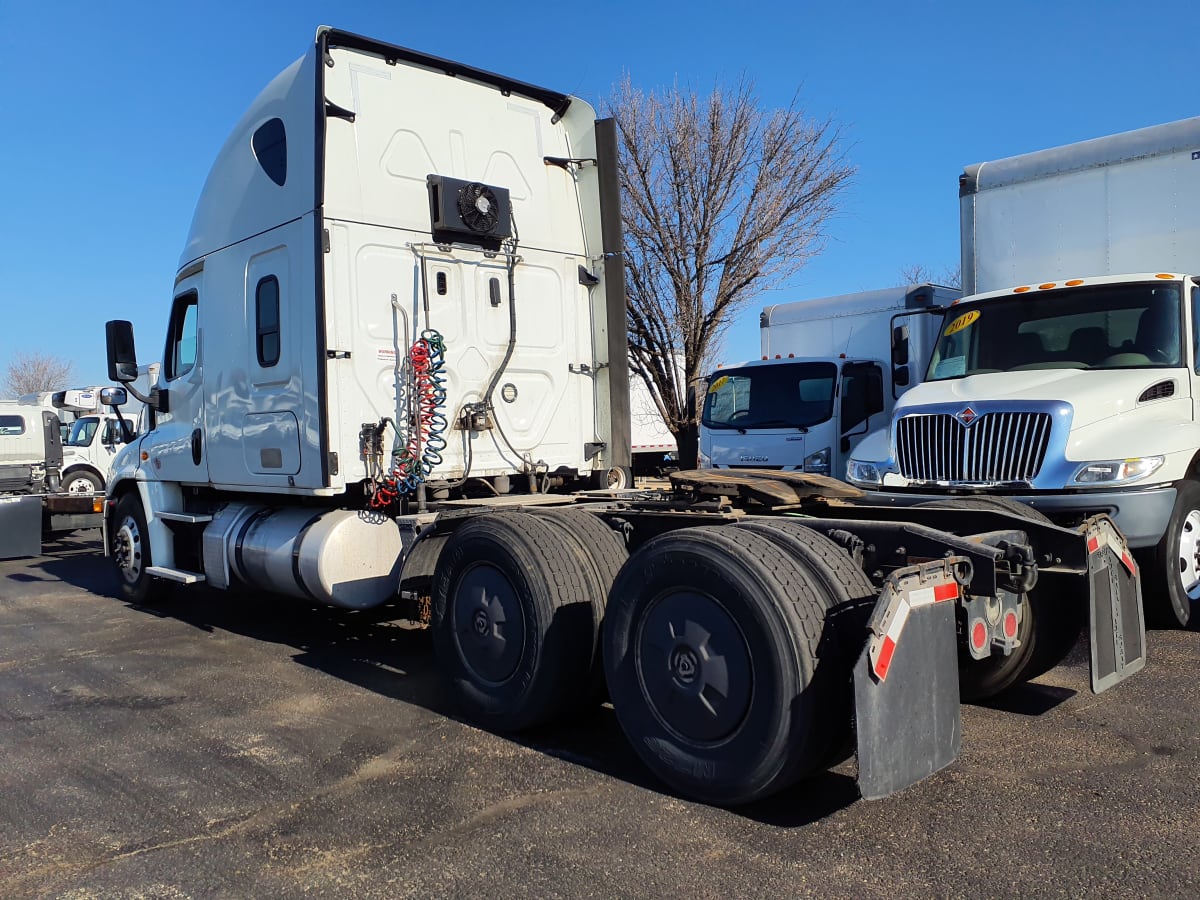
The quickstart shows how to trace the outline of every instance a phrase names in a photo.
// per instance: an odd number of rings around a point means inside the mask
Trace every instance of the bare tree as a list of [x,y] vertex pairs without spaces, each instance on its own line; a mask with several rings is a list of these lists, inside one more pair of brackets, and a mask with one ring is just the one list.
[[695,466],[698,447],[697,390],[733,314],[766,290],[782,285],[824,248],[827,224],[854,171],[841,152],[841,129],[831,121],[808,118],[793,99],[787,109],[767,110],[760,105],[752,83],[744,78],[732,87],[716,87],[707,97],[679,87],[649,94],[635,88],[627,76],[614,90],[606,105],[618,127],[631,372],[643,379],[678,444],[682,465]]
[[32,352],[20,352],[14,355],[5,373],[4,382],[5,391],[14,396],[19,396],[30,393],[63,389],[67,387],[73,376],[73,366],[71,362],[51,354]]
[[901,284],[907,285],[912,284],[932,283],[948,287],[961,288],[961,264],[943,269],[939,275],[935,275],[932,269],[922,264],[914,264],[901,268],[900,273]]

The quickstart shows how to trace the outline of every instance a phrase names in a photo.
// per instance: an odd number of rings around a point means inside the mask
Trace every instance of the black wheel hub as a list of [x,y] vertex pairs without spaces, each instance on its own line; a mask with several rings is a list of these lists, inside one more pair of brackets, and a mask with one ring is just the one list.
[[524,643],[524,617],[518,595],[509,580],[501,570],[485,563],[479,563],[468,569],[458,581],[452,599],[456,641],[462,659],[473,676],[484,682],[495,684],[502,683],[513,675],[519,665]]
[[715,599],[689,590],[665,595],[654,602],[643,618],[635,638],[637,662],[642,692],[649,706],[664,724],[687,739],[708,742],[720,740],[734,730],[746,715],[754,692],[749,650],[743,633],[730,613]]

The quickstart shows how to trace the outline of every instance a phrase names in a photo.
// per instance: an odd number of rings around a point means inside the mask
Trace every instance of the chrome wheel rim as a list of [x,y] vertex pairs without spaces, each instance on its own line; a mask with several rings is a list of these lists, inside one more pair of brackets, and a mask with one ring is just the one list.
[[1191,510],[1183,521],[1179,538],[1178,565],[1179,575],[1184,592],[1190,600],[1200,599],[1200,510]]
[[142,538],[138,524],[131,516],[126,516],[122,521],[117,531],[114,541],[113,554],[119,570],[126,583],[135,584],[142,578],[143,568]]

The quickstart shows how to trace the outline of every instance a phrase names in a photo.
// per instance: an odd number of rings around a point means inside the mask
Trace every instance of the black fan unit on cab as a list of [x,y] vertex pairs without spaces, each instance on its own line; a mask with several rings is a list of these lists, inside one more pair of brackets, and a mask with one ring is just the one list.
[[498,248],[502,240],[511,235],[510,205],[509,192],[506,188],[430,174],[426,177],[429,190],[432,234],[435,241],[472,243],[487,247]]

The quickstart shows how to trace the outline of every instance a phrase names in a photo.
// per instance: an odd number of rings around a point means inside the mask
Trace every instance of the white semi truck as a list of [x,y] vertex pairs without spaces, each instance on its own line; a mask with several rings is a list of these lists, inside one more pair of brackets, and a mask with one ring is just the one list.
[[[596,702],[602,678],[623,729],[646,764],[677,791],[711,802],[734,805],[767,795],[826,765],[855,734],[863,796],[889,795],[953,761],[960,743],[959,688],[996,690],[988,675],[1021,649],[1027,597],[1039,590],[1094,624],[1093,689],[1101,690],[1140,669],[1145,659],[1139,583],[1119,533],[1104,515],[1064,530],[997,501],[895,514],[854,502],[858,491],[843,483],[800,472],[676,472],[672,492],[575,492],[629,464],[627,349],[615,125],[577,98],[361,36],[321,27],[310,50],[270,84],[236,125],[201,194],[176,277],[161,376],[147,395],[155,425],[117,453],[105,503],[106,541],[125,598],[154,603],[170,584],[272,591],[355,610],[385,604],[431,629],[437,657],[462,708],[484,726],[511,732]],[[106,326],[110,375],[130,385],[138,373],[131,325],[115,320]],[[1058,662],[1048,643],[1039,650],[1043,667]]]
[[1142,565],[1149,615],[1165,624],[1189,622],[1200,594],[1200,429],[1194,404],[1200,395],[1200,279],[1200,223],[1193,212],[1200,204],[1200,117],[967,167],[960,180],[964,298],[946,314],[925,381],[898,402],[890,436],[861,444],[847,476],[881,502],[908,504],[980,492],[1002,494],[1024,502],[1068,526],[1100,511],[1114,517]]
[[701,419],[699,464],[703,468],[725,469],[770,468],[842,477],[851,454],[867,433],[887,425],[896,399],[921,379],[938,333],[941,310],[962,294],[956,289],[930,284],[915,285],[766,306],[760,316],[762,359],[720,368],[709,377]]

